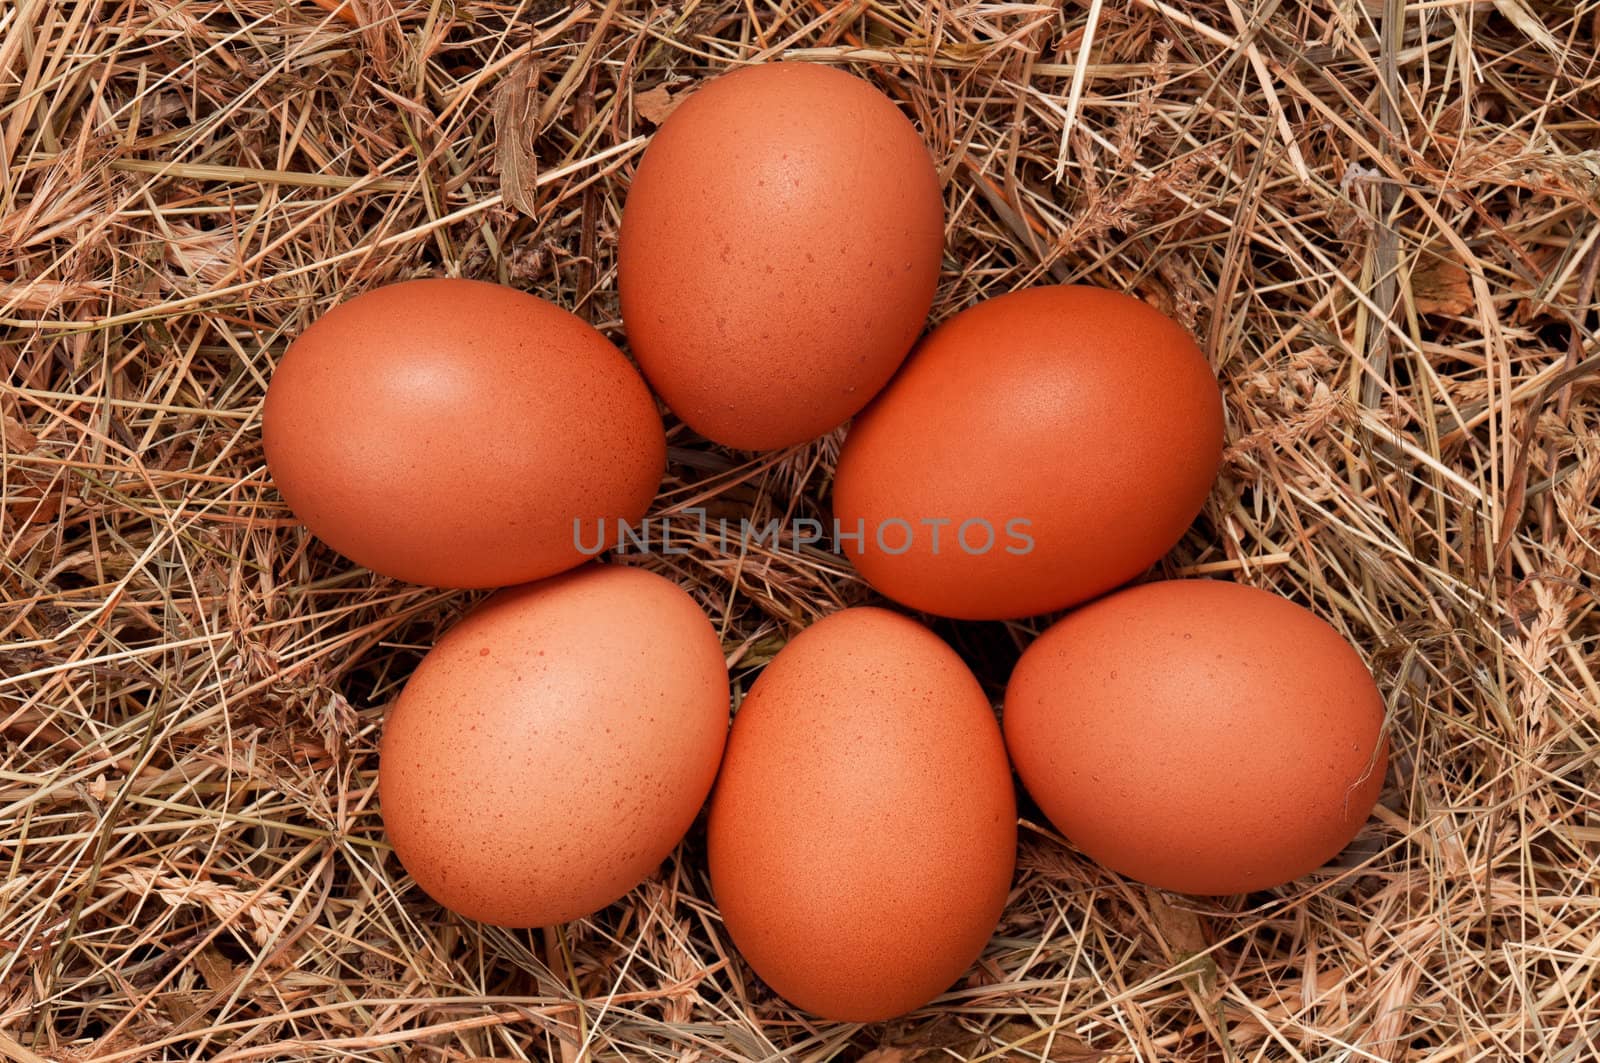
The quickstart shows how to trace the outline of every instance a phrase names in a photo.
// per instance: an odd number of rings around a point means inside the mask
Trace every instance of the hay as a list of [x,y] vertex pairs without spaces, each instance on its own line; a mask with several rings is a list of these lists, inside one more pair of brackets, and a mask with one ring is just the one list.
[[[294,0],[0,2],[0,426],[4,433],[0,637],[0,1056],[10,1060],[668,1058],[1186,1060],[1576,1060],[1593,1058],[1600,1015],[1600,733],[1595,276],[1600,254],[1600,8],[1593,0],[1146,0],[1055,5],[691,0],[669,5]],[[1226,385],[1230,439],[1220,484],[1164,572],[1224,574],[1307,602],[1364,650],[1390,702],[1395,765],[1375,818],[1337,865],[1292,887],[1223,904],[1161,896],[1107,874],[1061,844],[1030,809],[1012,905],[970,979],[924,1011],[884,1027],[819,1026],[770,996],[732,954],[709,897],[699,832],[655,878],[608,911],[547,936],[487,929],[447,916],[409,885],[384,845],[372,789],[382,707],[465,597],[354,571],[298,528],[267,483],[257,434],[263,387],[288,337],[351,292],[407,276],[457,272],[537,290],[619,335],[613,256],[620,203],[652,123],[699,79],[734,62],[781,57],[839,64],[871,78],[920,121],[947,178],[950,236],[936,315],[1029,283],[1078,279],[1138,292],[1196,330]],[[764,546],[739,557],[705,549],[644,562],[698,589],[744,685],[797,624],[872,596],[837,558]],[[675,426],[662,515],[822,516],[837,439],[753,459],[710,448]],[[994,693],[1036,625],[941,625]]]

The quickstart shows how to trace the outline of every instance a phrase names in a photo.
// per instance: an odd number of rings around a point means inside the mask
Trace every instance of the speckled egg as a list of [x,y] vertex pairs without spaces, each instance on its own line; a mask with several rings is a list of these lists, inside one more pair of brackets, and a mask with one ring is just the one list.
[[1261,590],[1226,582],[1196,580],[1149,583],[1113,594],[1067,615],[1029,646],[1014,670],[1005,697],[1004,726],[1008,750],[1022,782],[1052,823],[1086,853],[1111,869],[1165,889],[1201,895],[1235,894],[1274,887],[1305,875],[1340,853],[1367,820],[1382,787],[1387,761],[1383,702],[1372,676],[1353,647],[1324,621],[1295,603]]
[[505,926],[543,926],[580,918],[610,904],[652,873],[684,836],[712,786],[727,734],[729,686],[720,643],[707,617],[687,593],[661,576],[621,566],[594,566],[492,595],[463,618],[426,654],[387,717],[380,749],[379,798],[385,831],[403,865],[421,888],[443,905],[470,918]]
[[1205,357],[1184,328],[1132,295],[1086,286],[1047,286],[1019,291],[982,302],[945,322],[921,343],[890,386],[854,421],[840,454],[833,497],[841,547],[872,586],[890,598],[928,613],[966,619],[1007,619],[1059,610],[1103,593],[1138,576],[1177,543],[1200,510],[1218,473],[1224,420],[1219,387]]
[[713,893],[732,940],[757,974],[788,1001],[829,1020],[875,1021],[913,1010],[949,988],[975,961],[998,923],[1014,868],[1016,845],[1014,790],[994,713],[972,673],[943,641],[913,620],[881,609],[855,608],[833,614],[802,632],[767,665],[738,711],[709,816],[708,847]]
[[622,314],[632,352],[655,389],[682,421],[713,441],[746,449],[776,448],[808,440],[843,424],[887,382],[923,328],[935,290],[944,240],[941,187],[930,153],[900,108],[868,82],[837,69],[797,62],[744,67],[706,82],[673,112],[649,143],[629,189],[621,222],[618,274]]
[[650,505],[665,467],[665,434],[653,399],[635,368],[599,332],[572,314],[530,294],[484,282],[430,278],[373,289],[329,310],[290,345],[271,379],[263,414],[263,439],[269,471],[289,507],[320,539],[366,568],[412,582],[450,587],[494,587],[536,579],[573,567],[616,541],[616,521],[636,522]]

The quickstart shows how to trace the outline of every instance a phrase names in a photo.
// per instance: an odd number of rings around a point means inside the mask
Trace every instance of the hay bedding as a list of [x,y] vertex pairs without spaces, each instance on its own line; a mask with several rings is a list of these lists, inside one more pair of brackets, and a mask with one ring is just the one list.
[[[1266,1060],[1580,1060],[1594,1058],[1600,1010],[1600,744],[1596,601],[1600,424],[1594,398],[1595,280],[1600,254],[1600,4],[1533,0],[1144,0],[1066,5],[687,0],[677,5],[259,0],[128,2],[0,2],[0,261],[3,601],[0,611],[0,1056],[9,1060],[619,1058]],[[1378,813],[1337,866],[1286,889],[1221,903],[1160,896],[1077,857],[1029,812],[1013,903],[970,979],[932,1007],[888,1027],[817,1026],[771,997],[731,953],[708,896],[699,836],[625,902],[550,936],[488,929],[448,917],[406,882],[384,845],[371,790],[382,707],[466,597],[355,572],[298,528],[266,482],[257,432],[262,389],[286,341],[337,299],[386,281],[439,272],[500,280],[558,300],[618,336],[612,253],[627,178],[653,125],[699,79],[733,61],[781,56],[844,64],[886,89],[918,119],[945,170],[950,232],[938,317],[981,297],[1057,278],[1128,288],[1168,310],[1200,335],[1227,388],[1226,468],[1204,514],[1161,571],[1233,577],[1307,602],[1363,649],[1390,700],[1395,761]],[[743,687],[796,626],[871,594],[836,557],[764,547],[637,560],[692,586],[718,624]],[[837,439],[755,459],[705,446],[677,426],[658,515],[822,516]],[[941,626],[995,694],[1034,624]]]

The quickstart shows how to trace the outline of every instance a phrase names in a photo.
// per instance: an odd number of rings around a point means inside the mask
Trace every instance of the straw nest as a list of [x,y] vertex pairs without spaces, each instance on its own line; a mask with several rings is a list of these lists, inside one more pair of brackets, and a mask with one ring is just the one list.
[[[1593,582],[1600,531],[1595,282],[1600,253],[1600,6],[1592,0],[1080,0],[1073,4],[727,0],[579,4],[373,0],[13,0],[0,4],[0,420],[4,441],[0,631],[0,1056],[10,1060],[518,1059],[1589,1060],[1600,1021],[1600,627]],[[620,203],[653,125],[703,78],[736,63],[780,58],[840,65],[871,79],[915,117],[943,168],[950,230],[936,317],[1021,285],[1080,280],[1138,293],[1193,329],[1225,382],[1228,426],[1224,471],[1203,515],[1159,571],[1231,577],[1305,602],[1359,646],[1387,695],[1395,760],[1374,819],[1332,868],[1272,893],[1208,903],[1153,892],[1087,863],[1026,808],[1019,868],[1006,918],[967,980],[924,1011],[880,1027],[818,1025],[768,993],[730,949],[709,894],[698,830],[655,877],[608,910],[547,935],[489,929],[449,916],[411,885],[385,846],[372,789],[383,710],[428,644],[471,599],[357,571],[298,527],[266,479],[258,433],[263,388],[286,342],[335,301],[384,282],[435,273],[494,279],[558,300],[620,340],[613,260]],[[692,588],[717,623],[741,688],[798,626],[872,594],[838,557],[766,546],[639,560]],[[717,450],[670,421],[671,468],[655,513],[684,520],[693,505],[755,519],[823,515],[837,437],[762,457]],[[940,625],[994,694],[1038,624]]]

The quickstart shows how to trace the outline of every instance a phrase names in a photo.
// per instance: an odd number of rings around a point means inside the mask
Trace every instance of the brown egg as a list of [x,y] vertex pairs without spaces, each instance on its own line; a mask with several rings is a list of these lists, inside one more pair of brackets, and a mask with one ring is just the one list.
[[838,463],[834,492],[840,547],[877,591],[930,614],[969,619],[1005,619],[1054,611],[1096,596],[1139,575],[1175,544],[1196,517],[1216,477],[1222,444],[1222,406],[1216,379],[1186,331],[1145,303],[1120,293],[1084,286],[1050,286],[1019,291],[980,303],[944,323],[920,344],[895,380],[852,425]]
[[950,648],[917,622],[884,610],[860,607],[831,615],[800,634],[768,664],[738,711],[710,810],[708,845],[712,888],[727,930],[756,973],[787,1000],[826,1019],[875,1022],[917,1008],[949,988],[977,958],[998,922],[1014,868],[1016,844],[1014,789],[993,711],[973,675]]
[[943,239],[943,208],[939,181],[930,154],[911,123],[889,99],[862,79],[824,66],[784,63],[747,67],[715,78],[695,91],[655,133],[629,189],[621,224],[618,270],[622,313],[632,351],[654,388],[683,421],[713,441],[742,449],[776,448],[812,439],[844,423],[888,381],[925,325],[938,276]]
[[1017,664],[1006,693],[1003,724],[1011,759],[1025,787],[1054,825],[1086,853],[1111,869],[1165,889],[1204,895],[1236,894],[1275,887],[1306,874],[1338,854],[1363,826],[1381,790],[1387,763],[1383,699],[1359,655],[1328,624],[1296,604],[1264,591],[1226,582],[1195,580],[1150,583],[1122,591],[1070,613],[1034,641]]
[[270,473],[289,507],[315,534],[341,553],[375,572],[418,583],[452,587],[493,587],[536,579],[573,567],[616,540],[616,520],[635,521],[647,511],[665,467],[665,434],[653,399],[640,376],[617,349],[581,319],[534,296],[496,284],[430,278],[373,289],[331,309],[292,343],[273,374],[263,412],[263,439]]
[[407,872],[436,901],[467,917],[503,926],[542,926],[573,920],[607,906],[655,871],[690,827],[714,781],[728,728],[728,679],[719,641],[706,616],[690,596],[672,582],[641,569],[598,565],[492,595],[448,631],[419,664],[385,721],[380,753],[379,798],[386,833]]

